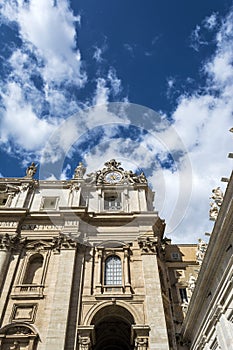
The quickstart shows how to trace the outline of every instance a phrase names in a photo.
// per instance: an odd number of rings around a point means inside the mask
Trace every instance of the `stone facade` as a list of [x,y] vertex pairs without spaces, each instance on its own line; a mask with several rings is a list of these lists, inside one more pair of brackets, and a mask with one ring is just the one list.
[[232,333],[233,335],[233,295],[232,290],[233,260],[232,256],[233,248],[233,174],[232,174],[227,187],[223,200],[219,206],[220,207],[205,255],[202,262],[199,274],[187,314],[182,327],[182,331],[184,343],[188,344],[191,350],[197,350],[202,349],[206,350],[225,349],[229,350],[233,348]]
[[101,350],[135,349],[142,350],[181,349],[179,334],[200,265],[196,260],[197,245],[174,245],[164,237],[165,223],[153,208],[153,194],[143,173],[139,174],[124,170],[116,160],[109,160],[102,169],[85,176],[86,169],[81,163],[77,166],[73,179],[64,181],[38,181],[33,178],[36,171],[34,163],[28,168],[25,178],[16,178],[0,179],[0,281],[1,294],[0,313],[1,318],[0,333],[0,349],[5,350],[13,349],[26,350]]

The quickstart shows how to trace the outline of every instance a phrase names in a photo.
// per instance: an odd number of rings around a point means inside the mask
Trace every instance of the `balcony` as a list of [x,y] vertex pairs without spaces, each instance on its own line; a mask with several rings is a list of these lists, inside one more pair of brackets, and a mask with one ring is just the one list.
[[13,290],[11,294],[11,297],[14,299],[40,298],[42,298],[44,297],[43,293],[44,287],[43,285],[31,284],[20,284],[22,285],[17,285],[13,287]]

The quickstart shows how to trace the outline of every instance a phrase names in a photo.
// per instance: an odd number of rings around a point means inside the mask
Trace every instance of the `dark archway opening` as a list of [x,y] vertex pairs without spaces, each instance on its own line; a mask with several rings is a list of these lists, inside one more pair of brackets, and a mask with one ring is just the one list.
[[133,348],[131,341],[131,327],[134,322],[132,315],[124,308],[119,306],[114,305],[112,306],[108,306],[98,312],[95,316],[92,322],[95,326],[95,344],[92,350],[132,350]]

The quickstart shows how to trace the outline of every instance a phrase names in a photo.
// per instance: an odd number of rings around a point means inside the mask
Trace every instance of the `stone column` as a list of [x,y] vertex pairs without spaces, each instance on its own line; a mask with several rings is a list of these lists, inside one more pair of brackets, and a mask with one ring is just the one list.
[[156,249],[157,241],[156,237],[148,236],[146,237],[140,237],[138,240],[139,246],[141,249],[142,266],[144,282],[145,296],[145,306],[146,318],[149,325],[151,329],[150,333],[149,344],[149,350],[169,350],[169,346],[166,322],[164,309],[162,297],[162,292],[160,279],[157,258]]
[[98,249],[97,251],[97,255],[98,259],[97,266],[96,283],[96,293],[101,294],[102,290],[102,261],[103,251],[102,249]]
[[123,268],[124,273],[125,289],[126,294],[127,292],[129,293],[131,292],[130,288],[129,271],[129,254],[128,247],[125,247],[124,250],[124,270]]
[[233,332],[233,324],[229,321],[227,319],[225,315],[223,313],[220,317],[218,322],[216,326],[216,330],[218,342],[222,349],[224,349],[233,350],[232,336]]
[[5,234],[0,240],[0,289],[2,289],[3,280],[5,276],[6,271],[8,267],[10,255],[10,249],[11,245],[10,242],[10,238],[8,234]]

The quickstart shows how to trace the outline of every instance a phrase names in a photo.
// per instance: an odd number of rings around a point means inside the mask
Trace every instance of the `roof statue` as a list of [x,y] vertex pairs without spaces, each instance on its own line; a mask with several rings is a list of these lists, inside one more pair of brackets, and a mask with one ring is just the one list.
[[223,199],[223,193],[221,189],[219,188],[221,187],[218,187],[214,189],[213,188],[212,193],[213,193],[211,197],[218,206],[221,206]]
[[37,170],[37,168],[34,162],[32,162],[30,166],[26,169],[26,175],[25,177],[29,178],[33,178],[33,177],[35,174]]
[[74,175],[74,179],[83,179],[83,177],[86,171],[86,169],[81,161],[80,163],[79,161],[79,165],[76,167]]

